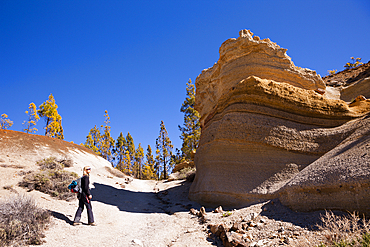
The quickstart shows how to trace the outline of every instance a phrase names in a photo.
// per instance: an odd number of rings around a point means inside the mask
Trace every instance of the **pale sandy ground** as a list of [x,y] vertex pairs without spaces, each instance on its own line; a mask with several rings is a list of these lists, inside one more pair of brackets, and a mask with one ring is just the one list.
[[[200,206],[187,200],[187,185],[178,187],[185,181],[162,182],[139,180],[135,179],[123,189],[120,184],[124,184],[124,179],[102,174],[95,170],[91,177],[91,191],[93,196],[92,203],[94,216],[97,226],[87,226],[86,208],[83,214],[82,220],[83,224],[79,226],[73,226],[72,222],[78,203],[77,199],[70,202],[55,199],[43,193],[36,191],[27,192],[19,187],[13,186],[19,193],[27,193],[35,198],[39,206],[51,211],[53,215],[51,224],[46,233],[44,246],[117,246],[212,246],[211,242],[206,240],[207,236],[204,225],[198,224],[198,218],[190,214],[188,208],[191,206],[198,207]],[[158,190],[173,194],[174,201],[168,204],[157,197]],[[13,184],[20,179],[15,175],[19,169],[7,168],[1,168],[2,172],[8,171],[13,179]],[[6,197],[14,192],[2,190],[1,197]],[[181,191],[172,192],[172,188],[177,188]]]
[[[263,219],[263,224],[248,231],[245,235],[250,237],[248,244],[252,246],[317,246],[324,236],[319,236],[317,232],[308,230],[318,222],[322,212],[301,213],[294,212],[283,206],[277,201],[268,201],[243,208],[235,209],[230,209],[231,216],[224,217],[222,213],[211,213],[215,208],[207,208],[206,222],[202,222],[200,218],[189,213],[190,208],[200,209],[201,205],[187,199],[190,183],[183,180],[169,182],[165,181],[149,181],[133,179],[131,183],[125,184],[125,179],[113,176],[103,168],[93,170],[91,176],[92,206],[97,226],[88,226],[86,210],[82,214],[82,225],[73,226],[73,220],[78,204],[77,199],[69,202],[61,200],[56,200],[50,196],[38,191],[29,192],[15,185],[23,178],[17,174],[23,169],[9,167],[5,168],[0,166],[0,175],[5,179],[0,179],[0,201],[17,193],[25,193],[33,197],[39,206],[50,211],[53,215],[50,226],[45,232],[44,247],[67,246],[124,246],[165,247],[169,246],[184,247],[223,246],[220,240],[213,235],[209,234],[208,225],[223,223],[229,228],[236,222],[248,222],[253,214],[258,217],[256,222]],[[3,189],[4,186],[13,185],[11,189]],[[281,228],[286,229],[282,234]],[[124,184],[125,188],[120,187]]]
[[[106,169],[112,166],[109,162],[79,146],[51,138],[12,131],[2,131],[0,135],[0,201],[17,193],[25,193],[33,197],[39,206],[52,212],[53,217],[49,228],[45,233],[45,242],[43,246],[139,246],[210,246],[211,242],[207,242],[206,226],[199,224],[199,218],[188,213],[191,206],[199,209],[200,205],[190,202],[187,198],[189,183],[179,187],[181,181],[165,182],[134,180],[129,184],[125,184],[125,179],[114,176]],[[82,175],[82,168],[87,165],[92,166],[91,178],[92,206],[97,226],[88,226],[86,211],[83,212],[82,219],[83,225],[73,226],[73,218],[78,206],[78,200],[69,201],[57,200],[46,194],[36,191],[28,192],[16,185],[22,180],[22,174],[39,169],[35,162],[49,157],[55,157],[59,159],[69,159],[73,161],[73,166],[65,169]],[[158,197],[158,192],[168,194],[166,199]],[[120,187],[124,184],[125,188]]]

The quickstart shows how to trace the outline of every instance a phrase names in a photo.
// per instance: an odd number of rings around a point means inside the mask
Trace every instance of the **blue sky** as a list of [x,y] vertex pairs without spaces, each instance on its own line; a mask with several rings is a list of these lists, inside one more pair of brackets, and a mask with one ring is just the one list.
[[[260,38],[269,38],[284,48],[297,66],[313,69],[323,76],[331,69],[343,70],[343,66],[352,56],[361,57],[363,62],[370,61],[370,0],[336,1],[271,1],[265,0],[257,1],[172,1],[140,1],[86,1],[32,1],[0,0],[0,114],[6,113],[14,123],[10,130],[23,131],[22,122],[28,118],[25,112],[32,101],[38,106],[47,100],[50,93],[54,95],[62,121],[65,139],[79,144],[85,142],[89,129],[104,124],[104,111],[108,110],[111,121],[111,135],[116,139],[121,131],[125,135],[129,132],[133,136],[136,147],[140,142],[145,150],[148,144],[154,148],[162,119],[175,147],[181,148],[178,126],[184,122],[180,108],[186,93],[186,82],[190,79],[194,82],[203,69],[210,67],[218,60],[220,45],[229,38],[237,38],[240,29],[249,29]],[[36,126],[39,130],[38,134],[43,134],[44,121],[40,120]]]

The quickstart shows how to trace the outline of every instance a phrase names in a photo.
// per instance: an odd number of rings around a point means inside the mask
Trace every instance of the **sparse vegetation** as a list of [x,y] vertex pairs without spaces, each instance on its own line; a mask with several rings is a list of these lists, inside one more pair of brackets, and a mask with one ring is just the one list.
[[10,128],[13,124],[13,123],[14,122],[9,119],[7,114],[3,113],[0,118],[0,129],[6,129]]
[[332,75],[336,74],[337,70],[333,69],[334,70],[328,70],[328,72],[331,76]]
[[181,170],[171,174],[170,176],[172,180],[181,180],[185,179],[190,182],[192,182],[194,179],[196,171],[196,168],[186,167],[182,169]]
[[65,200],[69,201],[75,197],[75,194],[71,193],[67,188],[71,181],[79,177],[77,174],[72,172],[64,171],[63,168],[72,164],[72,162],[68,160],[63,160],[57,161],[55,157],[51,157],[38,162],[37,163],[40,167],[40,171],[30,173],[25,176],[23,180],[19,185],[27,188],[30,190],[37,190],[50,195],[59,199]]
[[42,239],[44,236],[43,232],[50,221],[50,213],[47,211],[38,207],[32,198],[24,195],[17,195],[5,201],[0,202],[0,246],[13,246],[38,245],[43,243]]
[[352,62],[348,62],[343,66],[347,69],[349,69],[357,67],[363,64],[361,61],[361,58],[357,58],[351,57]]
[[232,212],[228,211],[227,211],[223,213],[222,216],[223,217],[227,217],[232,215]]
[[124,178],[125,176],[125,174],[119,170],[114,168],[106,167],[104,168],[113,175],[120,178]]
[[318,225],[318,227],[321,232],[321,234],[325,236],[326,241],[317,247],[345,247],[350,246],[357,247],[366,247],[370,246],[370,221],[366,220],[365,218],[361,219],[355,212],[346,216],[337,216],[331,212],[327,212],[321,219],[322,221],[322,225]]

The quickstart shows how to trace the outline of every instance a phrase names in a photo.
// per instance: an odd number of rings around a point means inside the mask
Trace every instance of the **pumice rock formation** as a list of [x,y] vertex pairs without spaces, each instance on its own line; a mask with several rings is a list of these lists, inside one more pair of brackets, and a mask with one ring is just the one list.
[[321,91],[325,91],[325,84],[319,75],[314,71],[297,67],[293,63],[290,58],[286,53],[287,49],[280,48],[280,46],[268,39],[261,40],[258,36],[254,36],[249,30],[243,30],[239,32],[239,38],[233,38],[224,42],[219,49],[220,57],[218,61],[213,67],[203,70],[196,80],[197,96],[196,103],[198,111],[202,117],[201,122],[203,124],[208,115],[213,111],[220,97],[226,93],[242,80],[250,76],[255,76],[264,79],[268,79],[280,82],[285,82],[297,87],[301,88]]
[[[351,124],[370,112],[370,100],[362,99],[350,105],[341,100],[330,99],[322,95],[326,88],[320,76],[311,70],[296,67],[286,54],[286,50],[267,39],[261,40],[247,30],[242,30],[238,39],[229,39],[221,45],[219,61],[211,68],[203,71],[196,79],[196,109],[200,112],[202,131],[200,142],[194,161],[197,169],[196,176],[189,193],[189,198],[209,206],[239,206],[282,196],[286,205],[293,206],[294,193],[298,193],[297,183],[289,184],[304,171],[310,173],[309,166],[318,162],[327,153],[339,146],[357,130],[361,124]],[[309,208],[304,207],[304,200],[310,197],[308,188],[304,196],[300,194],[301,201],[294,206],[300,210],[320,208],[318,204]],[[369,182],[369,170],[362,173],[363,181]],[[303,183],[305,177],[298,180]]]

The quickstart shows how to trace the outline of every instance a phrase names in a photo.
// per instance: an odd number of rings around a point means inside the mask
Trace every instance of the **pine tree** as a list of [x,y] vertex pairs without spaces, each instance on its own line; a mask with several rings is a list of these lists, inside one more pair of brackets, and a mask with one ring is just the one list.
[[143,175],[142,171],[144,155],[144,151],[142,147],[140,142],[139,145],[135,153],[134,169],[134,173],[136,178],[142,179]]
[[26,128],[22,130],[27,133],[33,133],[37,131],[38,131],[38,129],[32,126],[35,126],[37,122],[40,118],[37,113],[36,105],[33,102],[29,104],[29,110],[24,112],[28,115],[28,119],[27,123],[25,120],[23,124],[26,125]]
[[1,115],[0,122],[0,129],[7,129],[13,125],[13,120],[12,122],[9,118],[8,120],[8,115],[4,113]]
[[39,116],[44,118],[46,123],[45,130],[45,136],[53,137],[56,138],[64,140],[63,130],[61,122],[62,119],[57,110],[58,106],[56,105],[55,100],[52,94],[50,94],[48,100],[41,105],[40,104],[39,109],[37,112]]
[[163,173],[162,174],[163,169],[162,162],[161,164],[160,157],[160,151],[157,147],[156,152],[154,168],[155,173],[157,181],[158,180],[160,180]]
[[90,131],[88,135],[85,143],[84,146],[90,149],[96,153],[97,155],[101,155],[100,149],[101,141],[101,136],[100,131],[95,125]]
[[128,133],[126,137],[127,149],[130,158],[129,171],[130,176],[133,172],[133,164],[135,153],[135,148],[134,141],[132,137],[128,131]]
[[103,134],[101,136],[101,144],[100,148],[101,156],[105,159],[112,163],[113,161],[112,151],[114,147],[114,139],[111,137],[110,132],[111,127],[108,125],[110,122],[110,118],[106,109],[104,115],[105,119],[104,123],[105,123],[104,127],[102,124],[101,127],[104,131]]
[[184,115],[184,123],[183,127],[178,126],[181,133],[180,137],[183,141],[181,149],[183,158],[187,160],[191,160],[191,153],[196,150],[199,143],[200,135],[201,131],[200,124],[200,120],[199,122],[200,117],[199,113],[194,109],[195,99],[195,87],[190,78],[186,86],[186,97],[182,105],[180,110]]
[[154,159],[152,152],[151,146],[149,144],[148,146],[146,155],[146,159],[143,171],[143,179],[155,179],[156,177],[154,167],[155,164]]
[[123,165],[125,153],[127,148],[127,144],[125,138],[121,132],[118,138],[117,139],[115,146],[114,151],[117,161],[116,167],[124,167],[124,163]]
[[[170,170],[173,163],[171,163],[171,159],[173,146],[168,136],[168,134],[163,121],[161,121],[160,128],[160,132],[158,137],[156,140],[156,146],[157,150],[156,155],[157,169],[158,171],[163,170],[163,179],[167,179],[168,175],[168,171]],[[160,178],[160,176],[157,177]]]
[[123,155],[123,160],[121,164],[122,165],[120,165],[116,167],[124,173],[128,175],[130,175],[130,169],[131,161],[130,156],[128,151],[126,149],[124,156]]

